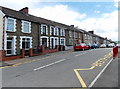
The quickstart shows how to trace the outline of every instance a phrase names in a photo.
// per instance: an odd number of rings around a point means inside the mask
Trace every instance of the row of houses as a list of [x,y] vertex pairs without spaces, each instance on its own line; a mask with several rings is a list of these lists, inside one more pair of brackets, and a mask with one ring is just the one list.
[[42,44],[47,49],[54,49],[58,46],[56,45],[62,45],[66,48],[64,49],[67,50],[73,47],[75,44],[83,42],[87,44],[91,44],[96,43],[99,45],[103,43],[106,44],[108,44],[112,42],[112,41],[94,34],[94,31],[90,31],[88,32],[77,27],[74,27],[74,25],[69,26],[69,25],[64,24],[49,20],[40,17],[34,16],[29,14],[29,10],[28,7],[26,7],[18,11],[14,10],[4,7],[0,6],[0,49],[1,55],[3,50],[5,51],[5,55],[8,56],[17,55],[21,53],[21,49],[29,50],[31,48],[38,49]]

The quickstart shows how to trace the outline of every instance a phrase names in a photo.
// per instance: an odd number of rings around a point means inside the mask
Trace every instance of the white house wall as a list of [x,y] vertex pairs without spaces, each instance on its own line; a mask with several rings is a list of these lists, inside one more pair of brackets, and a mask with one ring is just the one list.
[[2,45],[3,41],[2,43],[3,35],[3,18],[5,14],[0,10],[0,50],[2,50]]

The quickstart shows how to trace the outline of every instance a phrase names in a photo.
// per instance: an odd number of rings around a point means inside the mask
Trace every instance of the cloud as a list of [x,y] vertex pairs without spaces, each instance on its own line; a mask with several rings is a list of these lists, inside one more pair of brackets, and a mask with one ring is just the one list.
[[86,14],[82,14],[69,9],[70,8],[66,5],[56,5],[54,6],[46,6],[42,8],[38,8],[34,10],[31,10],[30,13],[35,15],[38,16],[48,19],[52,20],[66,24],[70,25],[71,24],[75,24],[72,22],[80,20],[86,17]]
[[96,10],[93,12],[97,14],[101,12]]
[[117,40],[118,36],[117,32],[118,34],[118,11],[114,11],[111,13],[107,13],[101,14],[103,15],[99,18],[90,18],[83,21],[84,25],[85,23],[84,27],[88,30],[94,30],[96,34],[101,34],[101,36],[111,38],[114,40]]
[[[36,2],[30,3],[30,2],[34,1],[32,0],[19,0],[21,1],[17,0],[2,0],[0,3],[0,5],[17,10],[21,9],[22,8],[28,6],[30,9],[30,14],[32,14],[36,16],[42,17],[47,19],[55,21],[69,25],[72,25],[73,24],[84,30],[86,29],[87,31],[92,30],[96,31],[95,32],[95,34],[97,34],[101,36],[111,38],[113,40],[117,40],[118,38],[117,34],[118,32],[118,12],[116,11],[114,11],[110,13],[105,13],[100,16],[102,17],[96,18],[87,18],[87,15],[83,13],[78,12],[70,9],[67,5],[57,4],[59,5],[50,6],[46,6],[41,8],[37,8],[36,3],[39,4],[37,3],[43,0],[34,0]],[[94,11],[101,14],[100,11],[96,11],[98,10]],[[99,5],[98,6],[99,8]]]

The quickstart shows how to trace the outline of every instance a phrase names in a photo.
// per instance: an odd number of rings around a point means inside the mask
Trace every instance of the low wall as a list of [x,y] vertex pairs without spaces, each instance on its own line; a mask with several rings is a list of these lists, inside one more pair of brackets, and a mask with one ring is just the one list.
[[[24,58],[25,56],[25,50],[23,48],[22,51],[21,55],[17,55],[5,56],[5,51],[4,50],[0,51],[0,58],[1,60],[0,61],[12,60],[15,59]],[[36,56],[49,53],[58,52],[59,51],[59,47],[58,45],[56,49],[51,49],[45,50],[45,48],[46,47],[42,46],[40,47],[42,51],[38,53],[35,53],[34,55],[32,47],[30,50],[29,48],[29,55],[27,56],[33,57],[31,56]]]
[[0,61],[4,61],[16,59],[23,58],[25,57],[25,51],[26,50],[22,49],[22,54],[21,55],[17,55],[5,56],[5,51],[4,50],[0,51],[2,52],[2,59]]

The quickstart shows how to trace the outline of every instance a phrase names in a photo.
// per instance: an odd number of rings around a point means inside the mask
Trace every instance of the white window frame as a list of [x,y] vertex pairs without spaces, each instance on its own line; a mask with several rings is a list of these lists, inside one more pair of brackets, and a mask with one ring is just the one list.
[[40,39],[40,45],[42,45],[42,38],[47,38],[47,47],[49,46],[49,42],[48,41],[49,41],[49,37],[45,36],[41,36]]
[[[59,31],[58,27],[55,27],[54,32],[55,37],[56,36],[60,35],[59,34],[58,30]],[[56,34],[55,35],[56,32],[58,33]]]
[[53,34],[54,33],[53,35],[55,35],[55,27],[54,26],[50,26],[50,35],[52,35],[52,29],[53,27],[53,32],[54,30]]
[[[61,28],[60,30],[60,34],[61,36],[65,36],[65,29]],[[62,33],[63,31],[63,35]]]
[[[73,45],[73,40],[74,39],[69,39],[69,45]],[[72,44],[70,44],[70,40],[72,43]]]
[[[6,31],[15,32],[16,30],[16,19],[9,17],[7,18],[5,18],[5,29]],[[13,22],[14,26],[13,31],[12,29],[10,30],[7,29],[8,25],[9,24],[7,24],[9,19],[12,20],[13,20],[14,24]]]
[[[22,39],[25,38],[29,38],[30,40],[30,48],[32,48],[32,37],[26,36],[20,36],[20,49],[22,49]],[[25,48],[25,50],[26,50],[26,49]]]
[[[60,45],[64,45],[65,47],[65,38],[60,38]],[[61,44],[61,40],[64,39],[64,44]]]
[[[25,33],[31,33],[31,22],[23,20],[22,21],[22,32]],[[29,32],[25,32],[24,29],[24,23],[28,23],[29,25]]]
[[45,24],[41,24],[41,34],[43,34],[43,26],[46,26],[46,35],[48,35],[48,26]]
[[72,37],[72,31],[69,31],[69,37]]

